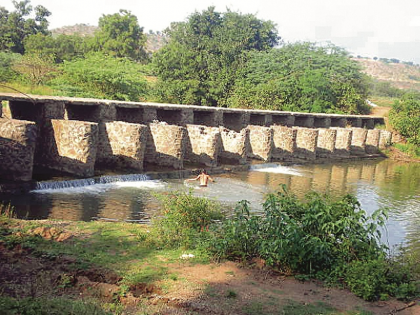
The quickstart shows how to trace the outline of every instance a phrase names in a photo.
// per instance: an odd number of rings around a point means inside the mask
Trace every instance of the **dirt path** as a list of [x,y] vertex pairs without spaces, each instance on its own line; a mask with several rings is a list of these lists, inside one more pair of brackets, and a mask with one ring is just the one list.
[[391,109],[391,107],[387,107],[375,106],[377,107],[372,107],[372,110],[369,116],[374,116],[387,117],[389,112]]
[[[356,297],[346,290],[325,287],[318,281],[301,282],[258,267],[258,262],[254,268],[245,267],[238,263],[230,262],[207,264],[192,264],[187,259],[168,265],[168,274],[174,275],[168,284],[168,279],[158,281],[153,284],[145,284],[130,289],[130,293],[120,297],[120,302],[125,308],[125,314],[138,314],[141,309],[144,314],[211,314],[228,315],[277,314],[289,306],[290,311],[295,309],[302,310],[290,314],[299,314],[306,307],[322,304],[332,308],[328,314],[358,314],[357,311],[368,311],[374,314],[389,314],[412,315],[420,314],[420,305],[409,305],[395,300],[370,303]],[[21,298],[27,296],[68,296],[76,299],[95,298],[104,303],[112,302],[121,290],[118,277],[111,271],[96,269],[75,269],[70,267],[74,261],[69,257],[37,257],[18,246],[12,250],[0,245],[0,284],[3,294]],[[308,310],[304,314],[318,314],[319,312]]]

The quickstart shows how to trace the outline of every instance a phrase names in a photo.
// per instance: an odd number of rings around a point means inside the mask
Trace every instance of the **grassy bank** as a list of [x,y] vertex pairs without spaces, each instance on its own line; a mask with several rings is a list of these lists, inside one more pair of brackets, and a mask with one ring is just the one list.
[[[314,238],[304,238],[302,245],[309,241],[313,248],[305,256],[314,255],[311,266],[289,250],[284,257],[270,240],[270,224],[277,220],[273,211],[265,216],[268,222],[247,213],[246,203],[241,203],[234,217],[227,220],[217,204],[181,192],[162,196],[163,205],[162,216],[156,218],[151,225],[115,222],[98,222],[26,221],[10,218],[10,211],[0,216],[0,309],[7,314],[250,314],[380,314],[385,310],[416,309],[414,290],[410,284],[416,278],[400,265],[393,267],[411,278],[409,282],[383,278],[380,272],[387,260],[374,260],[367,264],[354,264],[352,271],[358,275],[348,282],[340,281],[345,271],[336,279],[334,289],[315,279],[327,278],[327,268],[316,267],[320,259],[336,260],[338,256],[324,252],[319,257],[313,249],[319,252],[322,236],[318,234],[319,244],[314,243]],[[282,205],[281,213],[286,214],[288,205],[295,210],[293,220],[297,221],[305,204],[299,202],[291,196],[278,195],[267,198],[265,208]],[[365,281],[371,288],[373,281],[369,276],[388,284],[399,285],[399,291],[385,291],[384,286],[378,286],[383,291],[372,293],[363,286]],[[342,211],[352,212],[346,199],[323,205],[323,199],[312,197],[312,206],[316,204],[318,209],[343,206]],[[388,301],[366,302],[345,289],[353,287],[368,294]],[[390,297],[390,293],[405,290],[402,303]],[[274,224],[272,228],[277,225],[276,240],[281,240],[280,225]],[[299,243],[298,230],[294,230],[296,248]],[[320,213],[315,220],[321,222],[326,218]],[[361,261],[370,254],[365,252],[357,259]],[[306,222],[316,213],[309,211]],[[364,269],[375,273],[363,276]],[[328,279],[332,284],[332,273]],[[330,234],[334,233],[329,224]],[[308,231],[301,231],[308,236]]]

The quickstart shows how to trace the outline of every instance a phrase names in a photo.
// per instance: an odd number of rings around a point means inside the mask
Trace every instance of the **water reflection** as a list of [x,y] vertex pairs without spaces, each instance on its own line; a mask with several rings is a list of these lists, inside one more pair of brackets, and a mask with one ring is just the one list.
[[261,211],[261,204],[266,193],[277,190],[281,184],[286,184],[299,198],[303,198],[306,193],[313,190],[322,193],[329,193],[336,197],[349,193],[355,195],[369,214],[382,207],[389,208],[390,218],[387,226],[390,243],[394,244],[405,240],[415,247],[420,248],[420,164],[399,162],[388,160],[366,160],[355,162],[309,165],[297,165],[290,167],[280,166],[273,164],[255,166],[251,171],[232,174],[223,174],[216,177],[216,182],[205,188],[199,188],[193,183],[186,184],[180,179],[161,181],[149,181],[102,184],[70,189],[40,191],[22,196],[2,196],[3,200],[14,206],[18,217],[31,219],[44,218],[87,221],[100,218],[115,220],[147,220],[159,207],[159,203],[153,194],[173,190],[192,190],[195,195],[217,200],[228,208],[232,208],[238,200],[249,200],[254,211]]
[[420,164],[399,162],[388,160],[370,160],[347,163],[293,166],[295,170],[304,176],[294,176],[287,174],[281,174],[254,172],[224,176],[237,177],[252,185],[256,184],[266,186],[269,191],[277,190],[280,184],[286,184],[292,192],[296,194],[299,198],[303,198],[308,191],[316,191],[320,193],[329,193],[335,196],[341,196],[345,194],[353,194],[358,198],[364,210],[371,214],[377,209],[386,208],[390,215],[387,225],[387,230],[383,231],[384,235],[383,240],[389,241],[390,245],[397,244],[405,239],[411,244],[420,248]]

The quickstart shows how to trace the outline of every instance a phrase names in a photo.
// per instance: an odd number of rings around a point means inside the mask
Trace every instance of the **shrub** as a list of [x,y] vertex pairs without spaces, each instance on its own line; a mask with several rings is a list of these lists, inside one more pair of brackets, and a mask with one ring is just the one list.
[[138,101],[146,98],[147,88],[147,82],[142,73],[144,67],[139,64],[135,63],[123,58],[115,58],[99,53],[92,53],[83,58],[67,62],[61,66],[62,75],[53,81],[54,88],[69,96],[105,98],[109,99],[129,101]]
[[217,203],[208,199],[193,196],[191,192],[173,192],[163,195],[157,195],[162,202],[162,216],[158,217],[153,220],[153,225],[157,234],[156,236],[162,246],[175,247],[183,246],[188,248],[194,246],[201,234],[208,232],[209,226],[213,220],[221,219],[223,216]]
[[355,197],[348,195],[334,201],[330,197],[312,192],[307,195],[305,201],[301,201],[283,186],[283,190],[275,193],[268,194],[263,205],[264,215],[251,215],[246,201],[239,202],[233,217],[224,221],[213,241],[211,249],[217,257],[248,259],[254,257],[263,258],[268,265],[284,271],[299,274],[303,278],[308,275],[338,283],[347,284],[355,294],[367,300],[371,300],[393,296],[404,299],[414,296],[418,289],[414,282],[410,264],[387,257],[387,247],[380,243],[380,227],[384,226],[387,215],[385,211],[379,210],[369,217],[360,207],[360,204]]
[[[368,257],[376,257],[385,250],[379,243],[380,232],[376,228],[384,224],[386,214],[380,210],[371,217],[361,210],[358,201],[352,196],[348,195],[337,201],[333,201],[329,198],[315,193],[308,194],[305,202],[300,201],[283,186],[283,191],[267,195],[264,204],[264,216],[260,217],[250,215],[245,202],[241,203],[234,218],[224,223],[224,227],[220,233],[223,234],[217,242],[218,255],[228,257],[234,255],[245,257],[259,256],[264,259],[268,265],[286,268],[301,273],[315,273],[334,269],[337,264],[344,264],[353,260]],[[237,255],[238,251],[243,253]]]
[[407,139],[407,141],[417,146],[420,146],[420,93],[408,93],[403,97],[401,101],[397,101],[394,106],[389,113],[389,120],[392,126],[403,136]]

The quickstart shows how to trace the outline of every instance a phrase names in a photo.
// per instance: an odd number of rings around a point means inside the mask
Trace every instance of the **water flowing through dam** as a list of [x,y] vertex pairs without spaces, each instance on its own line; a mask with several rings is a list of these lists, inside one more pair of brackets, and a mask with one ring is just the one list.
[[27,194],[18,196],[1,196],[3,202],[12,204],[18,217],[32,219],[96,220],[147,222],[156,214],[160,206],[156,194],[177,190],[191,191],[195,195],[217,200],[227,209],[232,209],[239,200],[248,200],[254,212],[262,211],[262,204],[265,194],[279,189],[281,184],[285,184],[301,199],[309,191],[327,192],[334,196],[341,196],[349,193],[355,195],[361,203],[362,208],[370,214],[380,208],[387,208],[390,215],[383,238],[391,245],[405,241],[420,249],[420,165],[415,163],[406,163],[387,160],[365,160],[340,163],[286,166],[273,163],[253,165],[249,171],[228,173],[212,176],[217,180],[206,188],[199,188],[196,182],[185,182],[183,178],[159,180],[149,178],[142,174],[107,176],[80,180],[39,182],[36,189]]

